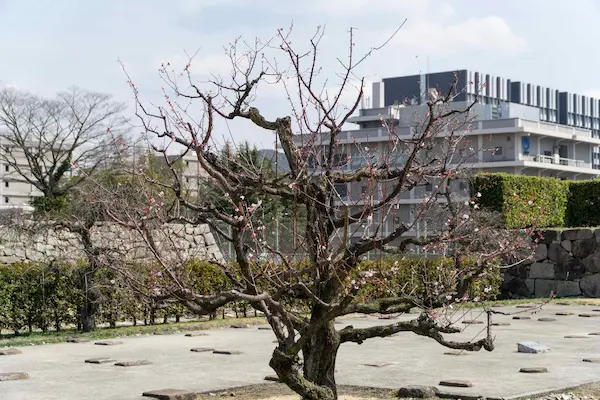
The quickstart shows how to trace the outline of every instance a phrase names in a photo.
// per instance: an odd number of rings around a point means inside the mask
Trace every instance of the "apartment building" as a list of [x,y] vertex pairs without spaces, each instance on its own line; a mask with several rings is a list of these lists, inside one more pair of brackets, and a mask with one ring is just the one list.
[[[469,123],[458,128],[462,138],[456,147],[451,163],[461,164],[468,174],[483,172],[500,172],[567,179],[591,179],[600,176],[598,157],[600,117],[598,113],[600,101],[579,96],[575,98],[566,93],[467,71],[444,73],[386,79],[373,85],[373,107],[363,109],[348,121],[359,129],[343,131],[338,137],[339,143],[335,157],[335,166],[341,171],[350,172],[367,164],[384,160],[389,164],[403,165],[410,149],[402,144],[402,139],[410,139],[418,122],[423,119],[427,111],[426,101],[428,93],[448,90],[454,79],[458,78],[458,90],[451,107],[463,110],[477,98],[478,103],[473,106]],[[367,233],[377,231],[379,235],[389,234],[401,223],[414,224],[414,234],[428,232],[430,221],[415,218],[419,206],[439,182],[427,181],[409,192],[401,193],[390,207],[377,211],[363,226],[352,228],[351,237],[355,241]],[[367,202],[374,203],[388,195],[392,184],[360,181],[335,186],[339,197],[338,203],[348,205],[356,212]],[[425,163],[441,152],[448,153],[446,136],[451,132],[447,129],[438,135],[432,149],[421,151],[419,157]],[[463,179],[453,183],[452,191],[460,196],[468,197],[468,185]],[[382,126],[382,120],[393,126],[399,142],[390,140],[389,130]],[[309,166],[315,174],[319,174],[319,159],[309,159]],[[328,146],[328,136],[318,138],[318,146]],[[303,146],[308,137],[296,136],[295,141]],[[560,124],[564,116],[573,124]],[[481,97],[477,97],[477,88],[481,88]]]
[[[16,170],[13,166],[6,162],[3,162],[0,156],[0,210],[4,209],[21,208],[29,208],[31,200],[35,197],[42,196],[41,192],[33,185],[25,180]],[[10,153],[21,171],[29,171],[29,165],[23,152],[14,151],[14,148]],[[7,148],[8,144],[0,142],[0,151],[5,152],[9,151]]]

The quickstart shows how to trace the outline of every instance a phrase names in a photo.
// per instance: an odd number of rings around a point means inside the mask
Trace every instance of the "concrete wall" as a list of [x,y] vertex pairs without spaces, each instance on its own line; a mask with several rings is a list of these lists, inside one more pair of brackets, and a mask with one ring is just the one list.
[[559,297],[574,297],[578,296],[591,297],[600,297],[600,228],[593,229],[575,229],[560,231],[545,231],[536,250],[535,259],[525,265],[521,265],[507,270],[504,275],[503,292],[504,296],[511,298],[530,297],[542,298],[550,296],[551,290]]
[[[9,227],[0,227],[0,264],[7,265],[23,261],[79,260],[85,258],[84,250],[77,235],[64,230],[46,231],[33,236],[24,234]],[[163,228],[155,230],[153,235],[165,258],[170,260],[193,258],[222,260],[223,257],[208,226],[204,225],[195,226],[180,224],[169,224]],[[92,240],[95,245],[100,245],[116,253],[128,260],[149,260],[154,259],[143,239],[137,232],[123,228],[115,224],[104,224],[97,227],[92,233]]]

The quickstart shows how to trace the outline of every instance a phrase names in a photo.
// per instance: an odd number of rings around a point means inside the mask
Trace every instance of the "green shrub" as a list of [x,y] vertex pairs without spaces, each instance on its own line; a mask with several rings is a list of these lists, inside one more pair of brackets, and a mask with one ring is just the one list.
[[555,178],[550,178],[499,173],[477,175],[471,179],[471,192],[475,197],[479,192],[482,196],[477,198],[479,205],[483,208],[493,210],[501,213],[507,228],[512,229],[532,227],[564,227],[566,223],[566,217],[569,183]]
[[566,226],[571,227],[594,226],[600,226],[600,179],[595,180],[573,181],[569,182],[569,188],[566,218]]

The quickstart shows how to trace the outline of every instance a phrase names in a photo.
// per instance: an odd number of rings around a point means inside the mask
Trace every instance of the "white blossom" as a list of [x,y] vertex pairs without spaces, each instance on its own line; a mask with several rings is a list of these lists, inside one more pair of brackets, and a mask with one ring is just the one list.
[[476,197],[480,198],[482,195],[480,192],[477,192],[476,195]]
[[469,219],[469,215],[467,214],[463,214],[463,219]]

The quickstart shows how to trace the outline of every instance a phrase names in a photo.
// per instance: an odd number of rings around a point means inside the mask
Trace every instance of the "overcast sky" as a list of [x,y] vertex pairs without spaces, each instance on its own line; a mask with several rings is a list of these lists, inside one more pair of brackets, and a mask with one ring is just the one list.
[[[191,69],[199,78],[209,73],[227,73],[229,66],[222,47],[241,35],[251,42],[256,36],[266,39],[294,23],[294,43],[305,47],[318,24],[326,26],[326,36],[322,44],[324,75],[333,77],[339,70],[335,59],[346,55],[349,27],[357,28],[355,42],[359,52],[380,44],[407,18],[407,23],[387,46],[365,62],[357,72],[370,81],[393,76],[420,73],[428,68],[431,72],[466,68],[512,79],[600,97],[600,53],[597,49],[600,36],[600,2],[596,0],[513,0],[491,1],[469,0],[159,0],[0,0],[0,83],[47,96],[73,85],[90,90],[106,92],[131,105],[132,99],[124,74],[117,60],[121,60],[147,100],[160,101],[161,83],[157,73],[161,63],[170,62],[177,67],[183,66],[187,54],[198,52]],[[269,118],[290,114],[283,91],[267,89],[258,92],[258,105]],[[236,140],[250,140],[265,147],[273,147],[273,135],[239,125],[220,126],[222,136],[230,135]]]

